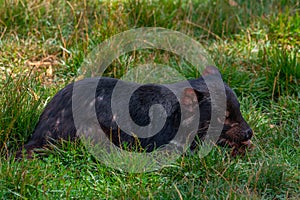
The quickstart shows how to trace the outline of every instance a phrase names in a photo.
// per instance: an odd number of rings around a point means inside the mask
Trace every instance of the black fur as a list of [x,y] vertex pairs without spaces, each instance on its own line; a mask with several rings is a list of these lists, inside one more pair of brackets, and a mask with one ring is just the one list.
[[[158,104],[163,106],[167,115],[166,122],[161,130],[156,134],[147,138],[139,138],[137,143],[137,138],[126,133],[118,127],[111,110],[111,96],[115,86],[119,80],[118,79],[102,77],[98,83],[95,96],[95,108],[97,115],[97,122],[88,119],[84,122],[86,127],[93,127],[95,123],[100,124],[101,128],[114,144],[120,147],[126,143],[129,147],[140,148],[149,152],[164,145],[169,143],[175,136],[178,131],[182,117],[188,118],[190,114],[192,121],[188,123],[199,123],[197,138],[203,139],[207,131],[211,116],[211,110],[210,95],[206,85],[202,77],[193,80],[189,80],[190,88],[196,94],[196,106],[198,106],[200,111],[200,122],[196,122],[192,120],[194,104],[193,96],[189,96],[188,92],[181,82],[169,85],[176,88],[181,88],[181,98],[179,101],[174,93],[166,85],[150,84],[142,85],[132,94],[129,105],[130,116],[135,123],[140,126],[145,126],[150,123],[149,110],[152,105]],[[50,140],[57,140],[61,139],[74,141],[77,137],[73,116],[72,105],[72,95],[74,83],[68,85],[56,94],[46,107],[40,118],[28,143],[17,153],[17,157],[23,157],[22,150],[24,148],[28,157],[31,157],[33,151],[37,148],[41,148],[47,145]],[[229,141],[237,144],[249,140],[252,136],[252,130],[243,118],[239,108],[239,102],[230,87],[224,84],[227,98],[227,110],[229,114],[225,121],[224,127],[218,143],[222,145]],[[91,84],[94,84],[94,79],[84,79],[77,83],[88,90]],[[82,98],[83,106],[89,106],[89,102],[85,101],[84,96],[79,96],[76,98]],[[182,116],[180,102],[187,111],[186,116]],[[194,141],[191,145],[191,149],[195,149],[198,144]],[[136,83],[125,82],[121,83],[129,86]],[[186,124],[186,130],[189,131],[189,124]]]

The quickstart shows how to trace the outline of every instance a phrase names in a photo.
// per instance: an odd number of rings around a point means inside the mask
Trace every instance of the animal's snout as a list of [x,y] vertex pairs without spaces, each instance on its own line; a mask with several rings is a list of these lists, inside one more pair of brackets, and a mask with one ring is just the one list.
[[250,128],[246,130],[245,133],[245,139],[247,140],[251,139],[252,135],[253,137],[253,132],[251,128]]

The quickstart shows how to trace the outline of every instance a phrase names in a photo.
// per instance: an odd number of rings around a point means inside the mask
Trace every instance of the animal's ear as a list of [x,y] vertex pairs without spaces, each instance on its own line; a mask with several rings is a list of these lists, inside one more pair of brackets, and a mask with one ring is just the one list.
[[214,75],[218,75],[221,76],[220,72],[219,72],[218,68],[217,68],[214,66],[207,66],[202,73],[202,76]]
[[184,108],[186,110],[189,112],[193,112],[194,111],[196,106],[198,106],[199,94],[197,93],[200,93],[196,91],[192,88],[185,88],[183,91],[181,98],[181,104]]

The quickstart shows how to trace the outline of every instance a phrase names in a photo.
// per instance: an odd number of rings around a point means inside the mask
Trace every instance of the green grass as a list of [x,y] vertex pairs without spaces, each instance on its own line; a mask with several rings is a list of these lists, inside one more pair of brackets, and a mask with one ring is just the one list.
[[[34,1],[0,0],[0,156],[0,199],[49,199],[62,198],[109,199],[262,199],[300,199],[300,131],[300,55],[300,29],[300,0],[283,1],[237,1],[200,0],[189,3],[182,1],[154,1],[148,2],[139,0],[117,1],[78,1],[44,0]],[[253,129],[255,134],[253,140],[256,148],[244,157],[234,159],[230,158],[228,149],[216,147],[204,158],[200,158],[197,154],[184,156],[168,166],[154,172],[134,174],[109,168],[98,162],[79,144],[64,143],[58,148],[48,152],[48,156],[15,162],[12,154],[28,140],[43,109],[52,96],[74,78],[84,58],[98,44],[113,35],[134,28],[150,26],[163,27],[183,32],[197,40],[206,48],[221,71],[224,79],[234,90],[239,98],[243,115]],[[177,56],[163,51],[147,50],[127,54],[114,61],[106,71],[105,75],[119,78],[135,66],[147,62],[165,63],[177,69],[187,78],[197,77],[197,73],[190,68],[190,64],[183,61]]]

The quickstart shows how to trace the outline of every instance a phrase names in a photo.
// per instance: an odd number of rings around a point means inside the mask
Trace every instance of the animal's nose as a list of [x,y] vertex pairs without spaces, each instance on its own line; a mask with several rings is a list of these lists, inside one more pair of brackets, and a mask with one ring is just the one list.
[[250,128],[246,130],[245,133],[245,137],[247,140],[251,139],[252,135],[253,137],[253,132],[251,128]]

